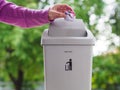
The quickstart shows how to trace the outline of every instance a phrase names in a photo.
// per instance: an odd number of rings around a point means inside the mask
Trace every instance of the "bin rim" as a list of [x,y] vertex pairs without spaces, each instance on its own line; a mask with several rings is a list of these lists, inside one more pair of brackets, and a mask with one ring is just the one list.
[[44,45],[42,46],[47,45],[80,45],[89,46],[93,46],[95,43],[95,38],[91,32],[90,30],[86,29],[87,35],[86,37],[56,37],[48,36],[48,29],[44,30],[41,40],[41,45]]

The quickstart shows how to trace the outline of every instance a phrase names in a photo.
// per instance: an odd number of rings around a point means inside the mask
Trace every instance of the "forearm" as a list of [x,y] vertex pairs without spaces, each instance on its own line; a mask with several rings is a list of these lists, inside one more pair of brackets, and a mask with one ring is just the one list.
[[6,2],[3,0],[2,4],[0,3],[1,8],[0,9],[0,20],[1,22],[10,23],[8,24],[19,26],[24,28],[28,28],[36,26],[39,26],[44,24],[49,23],[48,16],[48,10],[33,10],[25,8],[18,6],[16,6],[16,5],[12,3]]

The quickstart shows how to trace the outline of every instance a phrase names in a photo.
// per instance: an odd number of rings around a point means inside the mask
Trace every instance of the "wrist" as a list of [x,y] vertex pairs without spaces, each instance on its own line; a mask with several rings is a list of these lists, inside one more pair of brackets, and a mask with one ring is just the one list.
[[53,21],[54,19],[52,17],[52,10],[53,9],[49,8],[48,13],[48,19],[49,21]]

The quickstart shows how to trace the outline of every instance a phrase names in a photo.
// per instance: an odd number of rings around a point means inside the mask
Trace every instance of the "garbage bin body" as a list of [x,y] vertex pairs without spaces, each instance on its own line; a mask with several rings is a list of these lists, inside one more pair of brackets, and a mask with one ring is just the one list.
[[45,90],[91,90],[91,85],[92,67],[92,49],[94,44],[94,40],[92,35],[90,31],[88,30],[85,31],[87,32],[86,36],[78,37],[59,37],[55,37],[49,36],[49,30],[45,30],[43,34],[42,40],[44,55],[45,76]]

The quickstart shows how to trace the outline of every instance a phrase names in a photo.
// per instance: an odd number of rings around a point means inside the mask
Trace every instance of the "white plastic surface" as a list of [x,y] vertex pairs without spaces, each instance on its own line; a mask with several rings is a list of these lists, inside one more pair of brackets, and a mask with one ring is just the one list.
[[66,11],[65,13],[66,15],[65,20],[70,21],[74,21],[75,19],[75,15],[74,14],[69,12],[70,11]]
[[86,35],[85,25],[84,24],[82,20],[80,19],[75,19],[72,21],[68,21],[62,18],[58,19],[57,19],[51,23],[49,27],[49,31],[48,36],[55,37],[85,37]]
[[52,37],[48,35],[48,30],[45,30],[42,36],[41,43],[43,45],[57,45],[55,44],[60,45],[82,45],[86,46],[90,45],[91,46],[95,44],[95,39],[91,32],[88,30],[86,30],[86,37],[53,37],[52,35]]
[[83,20],[76,19],[75,22],[70,22],[58,19],[60,20],[53,22],[50,26],[49,30],[45,30],[42,36],[41,42],[43,46],[44,55],[45,77],[45,90],[91,90],[91,86],[92,68],[92,50],[93,46],[95,43],[95,39],[90,30],[86,30],[82,21]]
[[[46,45],[48,46],[44,46],[44,50],[45,68],[45,90],[91,90],[91,85],[92,67],[92,46],[69,46],[59,45]],[[68,59],[72,59],[72,70],[70,71],[65,71],[65,64],[70,60]]]

